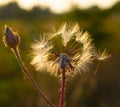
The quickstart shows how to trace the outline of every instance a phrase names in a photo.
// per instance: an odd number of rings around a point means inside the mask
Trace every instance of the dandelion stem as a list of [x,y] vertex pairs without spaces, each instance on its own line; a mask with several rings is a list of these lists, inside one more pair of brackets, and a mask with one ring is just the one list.
[[43,93],[40,89],[38,85],[32,77],[31,75],[25,66],[23,62],[19,53],[19,50],[15,48],[16,49],[13,49],[14,54],[16,58],[24,72],[28,79],[30,80],[34,87],[42,98],[44,99],[49,106],[50,107],[55,107],[54,103],[53,105],[52,103]]
[[100,65],[101,65],[101,61],[99,61],[97,65],[94,73],[96,74]]
[[65,82],[66,78],[65,74],[65,70],[64,68],[62,72],[62,76],[61,89],[61,94],[60,98],[61,96],[60,103],[60,107],[64,107],[64,103],[65,91]]

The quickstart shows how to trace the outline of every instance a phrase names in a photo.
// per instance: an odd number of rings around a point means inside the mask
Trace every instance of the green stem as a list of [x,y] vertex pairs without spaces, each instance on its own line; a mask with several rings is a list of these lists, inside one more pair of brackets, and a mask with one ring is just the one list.
[[55,107],[54,103],[53,105],[52,103],[43,93],[40,89],[38,85],[32,77],[27,69],[24,64],[19,53],[19,50],[15,48],[16,49],[13,49],[14,54],[16,57],[16,58],[24,72],[27,77],[31,82],[32,84],[39,94],[46,102],[49,106],[50,107]]

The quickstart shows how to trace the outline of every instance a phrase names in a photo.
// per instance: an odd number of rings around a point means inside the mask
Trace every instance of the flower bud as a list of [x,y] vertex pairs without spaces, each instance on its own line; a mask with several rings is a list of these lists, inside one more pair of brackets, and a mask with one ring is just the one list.
[[20,39],[17,33],[14,33],[11,28],[10,28],[6,25],[5,24],[4,31],[4,35],[3,39],[4,43],[6,46],[7,47],[11,49],[15,49],[19,46],[20,40]]

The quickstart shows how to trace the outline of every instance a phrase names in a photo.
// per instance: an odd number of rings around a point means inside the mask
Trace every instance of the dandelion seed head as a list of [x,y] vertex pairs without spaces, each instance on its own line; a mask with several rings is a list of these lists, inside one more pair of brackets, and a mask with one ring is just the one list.
[[49,64],[48,60],[49,52],[49,51],[52,47],[52,45],[48,44],[48,41],[44,38],[40,38],[40,41],[36,41],[34,42],[36,43],[31,45],[33,51],[32,52],[32,56],[31,54],[32,58],[31,65],[35,65],[34,66],[37,71],[43,70],[46,70],[46,66],[50,65]]
[[59,29],[57,33],[60,34],[61,34],[63,40],[63,44],[65,47],[68,42],[72,37],[73,36],[75,36],[75,32],[76,34],[79,30],[79,25],[77,24],[73,25],[69,25],[66,23],[64,23],[62,27]]
[[51,73],[49,74],[59,75],[60,77],[61,73],[61,69],[65,69],[67,75],[76,74],[84,72],[89,71],[89,68],[95,58],[95,54],[96,56],[94,45],[92,44],[92,40],[89,34],[90,33],[85,32],[83,33],[79,27],[79,25],[78,24],[72,25],[68,25],[66,22],[57,32],[52,35],[48,37],[43,38],[38,41],[34,42],[36,43],[32,45],[32,59],[31,63],[35,68],[36,70],[40,71],[45,70],[49,72]]

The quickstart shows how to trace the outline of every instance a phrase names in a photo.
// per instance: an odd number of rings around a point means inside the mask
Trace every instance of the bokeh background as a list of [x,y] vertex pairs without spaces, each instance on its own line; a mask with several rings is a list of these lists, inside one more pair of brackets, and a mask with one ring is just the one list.
[[5,24],[13,28],[13,30],[18,32],[21,38],[20,51],[21,56],[23,59],[25,64],[28,68],[33,77],[37,82],[40,86],[43,91],[58,107],[59,103],[59,93],[60,85],[59,81],[56,77],[52,76],[47,73],[36,72],[29,63],[31,59],[30,60],[29,54],[31,49],[30,44],[34,42],[35,39],[39,39],[40,34],[45,33],[51,32],[56,30],[65,22],[76,22],[80,25],[82,29],[89,32],[94,40],[93,40],[97,49],[103,50],[105,47],[111,55],[110,59],[102,63],[96,75],[94,73],[96,62],[89,72],[81,75],[78,75],[67,82],[66,91],[66,107],[120,107],[120,2],[119,0],[108,8],[101,8],[96,5],[92,5],[91,7],[85,8],[80,8],[74,4],[69,11],[60,12],[52,11],[48,8],[43,8],[37,5],[34,7],[28,10],[19,7],[19,5],[15,2],[11,2],[5,5],[0,4],[0,107],[47,107],[47,104],[43,100],[37,93],[29,81],[25,78],[23,73],[12,52],[5,47],[2,40],[3,34],[3,28]]

